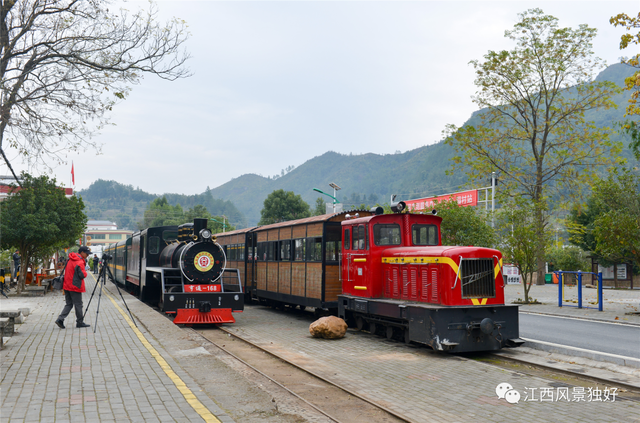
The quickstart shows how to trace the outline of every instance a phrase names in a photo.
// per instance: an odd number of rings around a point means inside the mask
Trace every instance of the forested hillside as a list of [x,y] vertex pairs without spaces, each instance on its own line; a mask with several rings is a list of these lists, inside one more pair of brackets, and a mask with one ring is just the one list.
[[[144,212],[150,202],[160,196],[147,193],[130,185],[124,185],[114,181],[97,180],[87,189],[79,191],[79,195],[83,198],[85,205],[85,212],[90,219],[115,221],[120,229],[140,230]],[[245,227],[246,223],[244,215],[229,201],[213,198],[210,192],[197,195],[165,194],[168,202],[172,205],[180,204],[186,210],[199,204],[205,206],[210,213],[215,216],[225,215],[234,226]]]

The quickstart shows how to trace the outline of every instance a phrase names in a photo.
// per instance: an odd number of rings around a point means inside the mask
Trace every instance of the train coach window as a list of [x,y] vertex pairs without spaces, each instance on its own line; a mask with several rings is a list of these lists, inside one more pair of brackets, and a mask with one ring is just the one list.
[[290,261],[291,259],[291,240],[282,240],[284,241],[280,241],[280,256],[282,261]]
[[160,249],[160,238],[157,236],[150,236],[149,239],[149,254],[158,254]]
[[230,260],[236,260],[236,254],[237,250],[235,245],[231,245],[227,246],[227,259]]
[[375,245],[381,246],[390,245],[401,245],[400,226],[397,224],[375,224],[373,229],[374,231],[374,241]]
[[436,225],[426,225],[416,224],[412,226],[412,241],[413,245],[438,245],[438,230]]
[[304,261],[305,259],[305,239],[297,239],[295,240],[294,241],[294,260],[297,261]]
[[259,243],[257,246],[256,262],[257,261],[262,261],[266,260],[266,243]]
[[245,248],[245,244],[238,244],[237,249],[237,260],[244,261],[245,257],[245,253],[244,252]]
[[327,231],[325,235],[325,262],[337,262],[339,259],[340,250],[341,250],[340,228],[327,228]]
[[276,246],[277,242],[269,242],[267,246],[267,260],[270,261],[275,261],[277,258],[276,254],[277,250]]
[[322,237],[316,238],[307,238],[306,255],[306,261],[316,261],[318,262],[322,260]]

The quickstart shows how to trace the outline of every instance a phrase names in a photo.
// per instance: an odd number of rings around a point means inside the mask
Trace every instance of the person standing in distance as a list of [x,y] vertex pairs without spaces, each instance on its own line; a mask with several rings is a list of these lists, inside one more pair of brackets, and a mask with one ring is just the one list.
[[91,250],[85,246],[81,246],[77,253],[69,253],[68,261],[65,267],[65,271],[63,286],[66,304],[57,320],[55,322],[58,327],[65,329],[64,320],[68,315],[73,307],[75,308],[76,324],[76,328],[86,328],[91,326],[83,322],[83,306],[82,295],[85,291],[85,285],[84,280],[88,274],[85,269],[87,257],[91,254]]
[[94,274],[98,274],[98,264],[99,260],[96,254],[94,254],[92,265],[93,267],[93,272]]
[[13,272],[12,279],[17,280],[18,274],[20,269],[20,265],[21,257],[18,250],[16,250],[13,254],[12,256],[14,264],[13,268]]

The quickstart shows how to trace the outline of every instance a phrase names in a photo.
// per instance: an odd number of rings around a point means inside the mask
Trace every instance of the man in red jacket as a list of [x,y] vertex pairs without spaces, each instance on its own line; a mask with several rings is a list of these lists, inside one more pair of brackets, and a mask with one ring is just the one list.
[[58,327],[65,329],[64,320],[70,312],[75,306],[76,324],[76,328],[85,328],[91,326],[83,322],[83,308],[82,295],[85,291],[84,279],[88,275],[85,270],[87,257],[91,254],[91,250],[85,246],[81,246],[78,251],[78,254],[74,253],[70,253],[65,267],[63,287],[66,304],[57,320],[55,322]]

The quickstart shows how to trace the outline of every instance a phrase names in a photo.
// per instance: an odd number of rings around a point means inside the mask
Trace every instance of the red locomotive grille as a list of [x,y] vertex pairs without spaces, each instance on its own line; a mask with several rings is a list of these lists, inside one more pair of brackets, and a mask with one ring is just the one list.
[[235,319],[233,318],[231,309],[213,309],[207,313],[202,313],[197,309],[178,309],[176,316],[173,320],[174,324],[184,324],[188,325],[195,324],[212,324],[235,323]]

